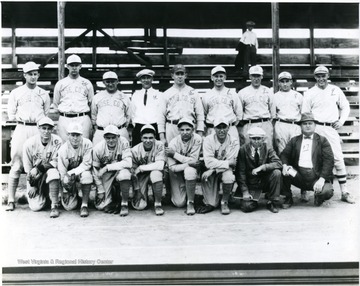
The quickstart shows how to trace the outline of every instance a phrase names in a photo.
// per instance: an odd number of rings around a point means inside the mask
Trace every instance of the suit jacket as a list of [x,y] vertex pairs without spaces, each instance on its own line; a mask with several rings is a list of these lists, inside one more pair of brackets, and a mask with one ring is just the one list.
[[276,169],[282,169],[282,165],[281,161],[273,149],[268,147],[266,143],[263,143],[260,149],[259,165],[265,165],[265,171],[261,172],[256,176],[252,175],[252,170],[257,167],[254,159],[251,155],[251,146],[249,142],[241,147],[238,155],[237,162],[237,166],[235,172],[237,182],[242,192],[249,191],[249,186],[254,186],[258,185],[261,181],[261,173],[267,173]]
[[[313,168],[315,173],[318,177],[322,177],[326,180],[331,180],[333,176],[334,156],[330,144],[326,138],[314,132],[313,138],[312,151],[312,158]],[[297,170],[299,167],[298,162],[299,164],[300,151],[303,138],[302,133],[301,135],[294,137],[290,140],[281,154],[280,157],[283,164],[290,165]]]

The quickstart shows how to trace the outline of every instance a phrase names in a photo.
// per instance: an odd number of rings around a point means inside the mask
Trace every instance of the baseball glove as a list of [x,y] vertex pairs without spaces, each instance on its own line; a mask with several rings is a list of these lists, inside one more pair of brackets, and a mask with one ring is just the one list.
[[66,174],[64,178],[63,177],[62,185],[65,190],[71,193],[73,193],[74,188],[76,183],[76,179],[75,174],[73,174],[70,176]]

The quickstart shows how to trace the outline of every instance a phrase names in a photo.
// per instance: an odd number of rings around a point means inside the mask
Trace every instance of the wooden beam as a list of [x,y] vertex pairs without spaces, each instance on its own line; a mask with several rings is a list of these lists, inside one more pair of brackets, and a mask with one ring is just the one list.
[[310,51],[310,64],[311,66],[315,66],[316,60],[314,50],[315,46],[314,42],[314,26],[313,11],[312,6],[309,6],[309,20],[310,38],[310,47],[309,45]]
[[97,64],[97,35],[96,37],[97,29],[95,28],[93,28],[92,43],[92,66],[95,71]]
[[17,63],[16,50],[16,29],[17,28],[13,27],[11,29],[12,34],[11,39],[11,43],[12,59],[12,67],[15,68],[17,67]]
[[169,67],[169,60],[168,47],[167,30],[164,26],[163,30],[164,52],[164,65],[165,67]]
[[277,77],[279,73],[280,69],[280,60],[279,51],[280,47],[279,30],[279,4],[275,2],[271,2],[272,17],[273,47],[273,52],[272,65],[273,63],[272,78],[274,79],[273,84],[274,92],[278,91],[278,86]]
[[60,1],[57,4],[58,24],[58,76],[58,80],[62,79],[65,75],[65,39],[64,35],[65,23],[65,8],[66,2]]

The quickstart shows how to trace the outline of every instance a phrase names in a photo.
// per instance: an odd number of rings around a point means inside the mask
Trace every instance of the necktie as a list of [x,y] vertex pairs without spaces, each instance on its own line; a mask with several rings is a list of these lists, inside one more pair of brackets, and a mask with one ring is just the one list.
[[144,99],[144,105],[146,105],[147,101],[147,89],[145,90]]
[[255,148],[255,152],[254,156],[255,162],[256,167],[259,166],[259,155],[258,150],[259,149]]

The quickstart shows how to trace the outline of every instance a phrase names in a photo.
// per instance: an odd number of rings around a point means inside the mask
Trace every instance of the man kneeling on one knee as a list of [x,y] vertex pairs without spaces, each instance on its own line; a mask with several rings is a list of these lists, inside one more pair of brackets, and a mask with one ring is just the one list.
[[242,193],[241,208],[244,212],[251,212],[256,209],[262,192],[266,193],[265,198],[268,200],[266,205],[267,209],[274,213],[278,212],[275,202],[279,200],[279,198],[281,187],[281,172],[282,164],[280,160],[273,149],[267,145],[265,141],[266,137],[265,131],[259,127],[251,127],[247,133],[249,137],[250,141],[241,147],[239,153],[237,160],[236,175],[236,179],[239,187]]
[[290,188],[291,184],[296,186],[303,190],[310,190],[314,191],[314,202],[315,206],[320,206],[326,200],[330,199],[333,195],[332,176],[333,178],[334,156],[330,144],[326,138],[315,133],[316,124],[312,113],[303,113],[300,121],[302,134],[291,139],[281,154],[280,157],[283,163],[283,183],[282,194],[286,196],[283,206],[286,208],[290,207],[293,203],[292,193]]

